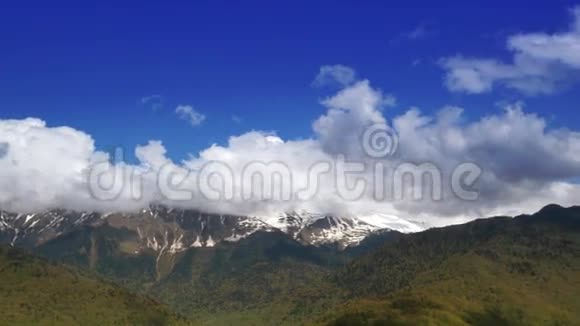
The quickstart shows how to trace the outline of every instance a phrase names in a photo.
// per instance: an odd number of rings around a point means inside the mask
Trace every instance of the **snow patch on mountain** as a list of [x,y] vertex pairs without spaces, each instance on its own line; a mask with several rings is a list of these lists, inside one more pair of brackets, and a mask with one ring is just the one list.
[[133,214],[123,213],[111,213],[104,215],[85,212],[80,213],[58,210],[32,214],[12,214],[0,210],[0,240],[11,245],[39,245],[56,237],[86,226],[96,227],[105,223],[114,228],[134,230],[141,244],[137,253],[146,248],[159,252],[176,253],[192,248],[213,247],[222,242],[237,242],[250,236],[258,231],[269,232],[279,231],[287,234],[294,239],[304,244],[317,246],[329,244],[336,244],[343,248],[357,245],[371,234],[381,231],[395,231],[405,233],[419,232],[425,229],[421,226],[396,216],[382,213],[376,213],[360,216],[334,216],[304,212],[283,212],[266,216],[238,216],[206,213],[155,206]]

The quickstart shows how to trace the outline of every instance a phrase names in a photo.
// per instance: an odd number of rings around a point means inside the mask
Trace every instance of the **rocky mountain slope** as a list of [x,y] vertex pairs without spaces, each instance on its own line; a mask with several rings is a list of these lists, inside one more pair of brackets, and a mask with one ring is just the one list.
[[160,254],[181,252],[189,248],[212,247],[221,242],[236,242],[258,231],[282,231],[303,244],[316,246],[330,244],[336,244],[343,249],[358,244],[369,235],[381,230],[392,230],[405,233],[423,231],[420,226],[396,217],[382,214],[357,217],[341,217],[312,214],[305,212],[282,213],[264,217],[238,216],[222,214],[209,214],[191,210],[173,209],[162,206],[153,206],[138,213],[116,213],[104,214],[55,210],[32,214],[20,214],[0,211],[0,242],[14,246],[34,247],[43,244],[60,236],[86,226],[97,226],[105,224],[118,229],[124,228],[137,233],[139,242],[134,249],[136,253],[146,249],[152,249]]

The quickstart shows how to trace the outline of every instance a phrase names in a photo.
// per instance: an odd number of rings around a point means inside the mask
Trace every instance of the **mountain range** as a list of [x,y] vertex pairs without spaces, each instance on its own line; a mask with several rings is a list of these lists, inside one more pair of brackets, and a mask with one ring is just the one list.
[[[151,297],[193,324],[214,325],[289,325],[304,324],[329,325],[580,325],[580,307],[576,301],[580,288],[580,207],[567,208],[551,205],[533,215],[482,219],[465,224],[421,231],[419,226],[402,224],[396,218],[382,225],[373,224],[371,218],[351,219],[296,213],[267,218],[206,214],[157,206],[134,214],[112,214],[76,213],[57,210],[40,214],[10,214],[3,211],[0,219],[0,240],[6,246],[20,247],[68,269],[79,270],[136,293],[137,297]],[[165,324],[174,323],[170,316]]]
[[53,210],[37,213],[28,214],[0,211],[0,230],[2,234],[2,242],[18,246],[37,246],[82,227],[107,225],[118,229],[125,228],[138,234],[139,242],[135,251],[152,249],[160,253],[176,253],[190,248],[203,247],[212,247],[221,242],[236,242],[258,231],[279,231],[287,234],[303,244],[319,246],[320,245],[335,244],[342,248],[356,246],[370,234],[389,230],[406,233],[423,231],[422,226],[391,215],[379,214],[351,217],[342,217],[300,212],[280,213],[264,217],[204,213],[198,211],[168,208],[164,206],[152,206],[137,213],[114,213],[102,214],[91,212],[79,212],[60,210]]

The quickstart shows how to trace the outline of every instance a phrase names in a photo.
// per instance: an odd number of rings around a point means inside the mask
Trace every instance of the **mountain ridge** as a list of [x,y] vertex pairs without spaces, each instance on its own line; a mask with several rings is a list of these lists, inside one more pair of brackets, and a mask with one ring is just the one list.
[[212,247],[220,242],[235,242],[257,231],[269,231],[278,230],[307,245],[321,245],[336,244],[343,249],[357,245],[371,234],[388,230],[406,233],[423,231],[423,227],[396,217],[384,214],[374,214],[358,217],[341,217],[303,212],[280,213],[269,216],[250,216],[204,213],[199,211],[169,208],[164,206],[155,205],[136,213],[112,213],[102,214],[91,212],[77,212],[57,209],[38,213],[22,214],[0,211],[0,242],[11,245],[30,246],[40,245],[65,233],[71,232],[83,225],[101,225],[105,223],[118,228],[126,227],[137,232],[144,243],[143,247],[151,248],[157,251],[168,251],[176,253],[191,247]]
[[[407,234],[391,231],[372,233],[358,245],[342,249],[335,244],[308,245],[279,230],[259,230],[234,242],[223,241],[213,246],[189,247],[182,251],[160,253],[149,247],[134,253],[140,235],[134,229],[106,224],[80,226],[79,230],[63,235],[34,248],[35,252],[56,261],[88,269],[136,292],[147,294],[172,307],[174,311],[207,325],[247,324],[252,325],[278,324],[363,325],[543,325],[550,321],[555,325],[568,325],[580,320],[580,307],[574,304],[574,296],[580,289],[580,215],[580,208],[550,205],[532,215],[479,219],[468,223]],[[532,310],[525,308],[525,304],[533,305]],[[190,227],[201,227],[194,222]],[[221,223],[218,217],[213,223]]]

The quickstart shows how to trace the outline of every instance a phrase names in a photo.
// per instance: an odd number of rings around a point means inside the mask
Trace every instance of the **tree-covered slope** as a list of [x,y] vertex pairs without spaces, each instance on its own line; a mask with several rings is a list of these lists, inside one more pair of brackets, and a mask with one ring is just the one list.
[[74,269],[62,266],[11,248],[0,247],[0,305],[2,312],[0,319],[4,325],[189,325],[186,320],[177,317],[166,308],[151,300],[136,296],[125,290],[91,277]]
[[175,311],[208,325],[295,325],[304,323],[343,325],[580,325],[580,306],[577,299],[580,288],[580,209],[549,206],[537,214],[515,218],[499,217],[412,234],[378,234],[359,246],[340,253],[335,247],[308,247],[280,232],[259,232],[239,241],[203,248],[192,248],[176,253],[131,250],[136,235],[128,230],[107,227],[87,228],[58,238],[35,249],[40,253],[51,258],[88,269],[129,288],[147,294],[168,305]]
[[536,215],[514,218],[499,218],[477,221],[464,225],[432,230],[406,237],[396,244],[388,245],[375,252],[348,265],[336,277],[336,282],[349,290],[349,303],[319,321],[323,324],[340,325],[580,325],[580,302],[577,297],[580,292],[580,210],[576,208],[566,209],[550,205]]
[[[178,253],[166,252],[160,254],[151,250],[135,252],[124,247],[133,241],[135,234],[126,229],[116,229],[104,225],[93,228],[84,228],[76,232],[64,235],[35,249],[38,253],[53,260],[87,269],[134,291],[148,295],[168,305],[179,313],[207,323],[220,324],[243,318],[248,323],[278,322],[291,325],[326,311],[329,307],[329,302],[340,302],[339,290],[331,281],[331,272],[351,259],[356,253],[339,251],[335,246],[321,247],[305,246],[282,232],[258,232],[236,242],[225,242],[213,247],[192,248]],[[377,246],[371,242],[368,247]]]
[[341,265],[343,257],[333,248],[317,248],[304,246],[282,234],[276,233],[257,233],[252,236],[239,242],[213,248],[203,248],[189,251],[175,267],[171,274],[151,288],[150,292],[157,298],[161,298],[184,314],[192,315],[210,325],[240,324],[244,325],[295,325],[327,311],[341,300],[340,290],[331,281],[332,271]]

